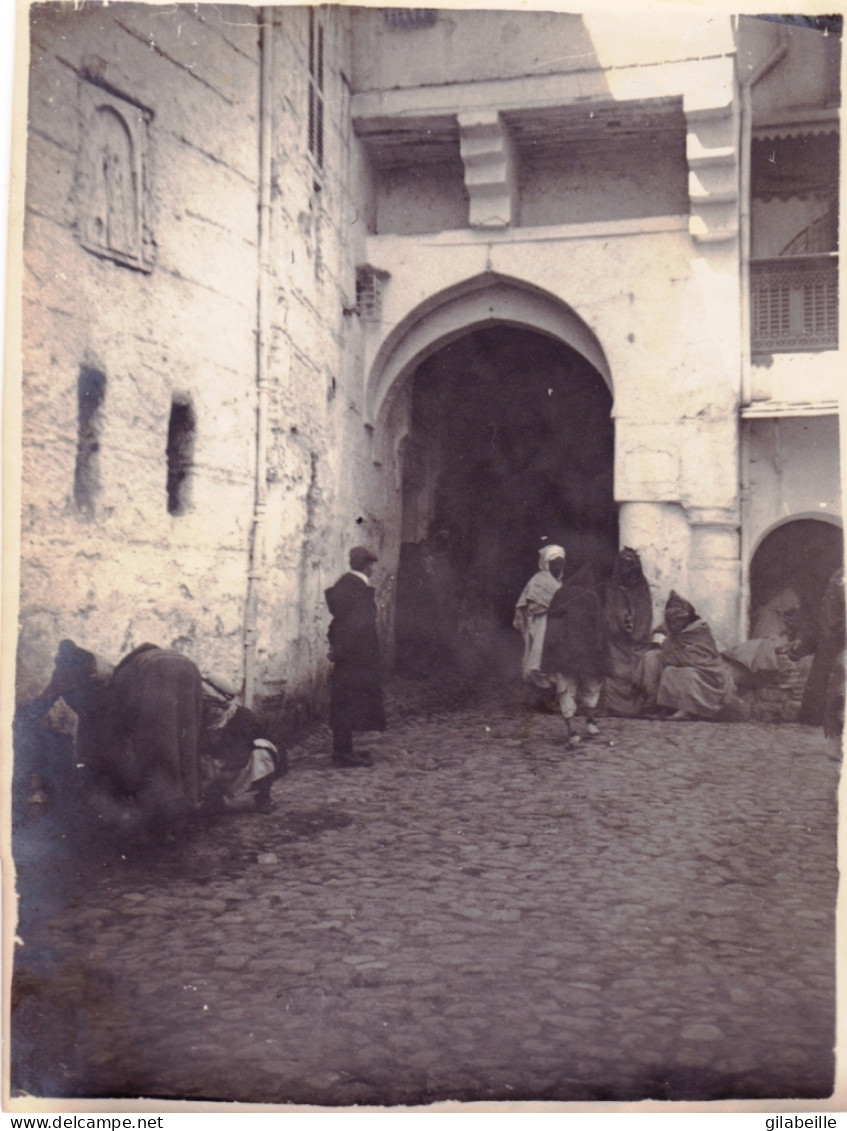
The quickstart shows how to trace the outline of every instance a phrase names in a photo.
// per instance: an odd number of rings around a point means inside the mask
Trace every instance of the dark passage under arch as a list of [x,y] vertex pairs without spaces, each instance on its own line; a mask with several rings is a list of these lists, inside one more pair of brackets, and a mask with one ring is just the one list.
[[617,509],[613,497],[614,437],[611,394],[597,371],[569,346],[537,332],[504,326],[473,331],[438,351],[419,366],[413,378],[410,433],[403,445],[403,525],[396,625],[397,662],[399,667],[418,671],[453,664],[467,670],[512,666],[517,638],[511,626],[516,598],[536,567],[538,550],[546,542],[559,542],[568,550],[568,571],[590,562],[600,583],[608,576],[618,543]]
[[755,636],[765,633],[760,623],[771,605],[796,607],[802,621],[813,624],[817,621],[822,596],[828,579],[843,563],[843,533],[840,527],[830,522],[813,518],[800,518],[784,523],[773,530],[762,540],[753,557],[750,568],[750,635]]

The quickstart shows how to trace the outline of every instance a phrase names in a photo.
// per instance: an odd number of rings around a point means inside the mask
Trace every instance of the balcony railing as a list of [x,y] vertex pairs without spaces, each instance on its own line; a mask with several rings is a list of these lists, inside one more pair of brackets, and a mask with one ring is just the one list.
[[753,353],[774,352],[817,351],[838,348],[838,260],[836,255],[785,257],[751,262],[751,348]]

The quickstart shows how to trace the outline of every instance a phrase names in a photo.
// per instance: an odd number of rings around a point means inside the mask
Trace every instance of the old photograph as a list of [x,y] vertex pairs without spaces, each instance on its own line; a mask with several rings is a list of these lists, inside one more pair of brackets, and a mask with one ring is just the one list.
[[18,165],[14,165],[5,403],[4,509],[17,541],[3,599],[12,679],[4,690],[11,838],[5,866],[8,1106],[70,1101],[326,1106],[693,1104],[836,1106],[838,825],[845,676],[838,262],[842,16],[738,13],[721,6],[400,6],[46,1],[19,10]]

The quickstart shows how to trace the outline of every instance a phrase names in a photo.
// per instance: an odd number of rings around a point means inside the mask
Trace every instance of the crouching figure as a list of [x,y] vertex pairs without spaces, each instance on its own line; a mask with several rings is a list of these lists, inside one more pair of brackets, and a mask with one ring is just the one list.
[[646,652],[641,659],[636,678],[645,695],[646,714],[674,719],[714,718],[726,704],[732,693],[732,686],[708,624],[699,618],[692,604],[672,590],[665,607],[665,622],[657,631],[664,633],[664,640],[659,647]]
[[133,814],[144,823],[173,822],[190,813],[217,806],[247,788],[255,792],[257,808],[265,812],[270,806],[270,786],[286,768],[275,746],[260,735],[257,717],[236,703],[233,695],[212,689],[204,696],[204,681],[196,665],[187,656],[146,643],[133,650],[112,669],[68,639],[60,643],[50,684],[25,713],[32,744],[38,742],[39,727],[60,698],[75,716],[74,760],[79,782],[118,809],[122,820]]
[[204,791],[204,806],[211,810],[226,809],[252,796],[257,810],[263,813],[272,812],[271,787],[274,781],[286,771],[287,766],[276,745],[265,737],[259,720],[253,712],[239,705],[234,692],[218,679],[203,677],[203,722],[199,749],[200,759],[207,781]]

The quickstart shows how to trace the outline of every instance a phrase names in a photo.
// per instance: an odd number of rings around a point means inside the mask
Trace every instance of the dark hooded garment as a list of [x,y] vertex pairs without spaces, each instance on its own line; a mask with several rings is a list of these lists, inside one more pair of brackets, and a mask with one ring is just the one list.
[[[108,675],[99,672],[95,655],[64,639],[60,644],[52,679],[29,713],[40,719],[60,696],[77,717],[76,754],[86,769],[118,796],[133,795],[146,816],[176,817],[183,812],[195,810],[213,794],[226,792],[229,785],[241,779],[258,793],[268,794],[272,781],[286,769],[285,759],[265,737],[254,712],[237,705],[229,693],[215,697],[203,695],[203,680],[197,666],[186,656],[146,642],[125,656]],[[267,765],[273,771],[259,778],[257,770]],[[261,757],[254,754],[257,748],[266,753]],[[229,700],[228,711],[219,705]]]
[[634,717],[641,713],[642,699],[634,677],[641,657],[651,644],[653,618],[651,594],[642,567],[640,557],[634,549],[624,548],[616,557],[611,578],[605,591],[605,611],[609,642],[611,670],[604,687],[604,710],[616,716]]
[[375,590],[354,573],[345,573],[324,595],[333,618],[328,631],[331,658],[334,665],[331,677],[330,700],[330,725],[333,730],[368,731],[386,729],[386,723],[381,678],[379,647],[376,624]]
[[[796,661],[813,652],[813,657],[801,703],[799,721],[808,725],[823,725],[828,736],[835,733],[830,715],[830,682],[840,661],[843,667],[844,637],[844,573],[843,567],[830,576],[825,589],[818,616],[797,639],[789,654]],[[836,675],[834,687],[840,677]]]
[[[667,633],[660,648],[645,653],[639,666],[638,681],[658,706],[704,718],[715,716],[727,702],[732,690],[727,673],[708,624],[699,617],[693,605],[672,590],[665,607]],[[668,616],[673,611],[684,613],[688,622],[683,627],[673,633],[667,625]]]
[[844,728],[845,698],[845,649],[847,645],[847,633],[845,629],[845,576],[843,567],[831,576],[826,586],[821,609],[822,649],[827,660],[826,687],[823,715],[824,732],[827,738],[841,740]]
[[61,642],[52,681],[38,701],[45,712],[60,695],[78,718],[76,748],[89,771],[106,782],[119,794],[135,795],[143,811],[170,817],[185,809],[195,809],[200,805],[202,784],[198,752],[199,733],[202,720],[201,675],[189,657],[148,644],[139,646],[121,660],[108,678],[99,678],[95,656],[68,640]]
[[558,673],[570,678],[601,678],[610,674],[611,667],[604,611],[595,587],[591,565],[585,565],[564,582],[553,596],[548,609],[541,670],[547,674]]

